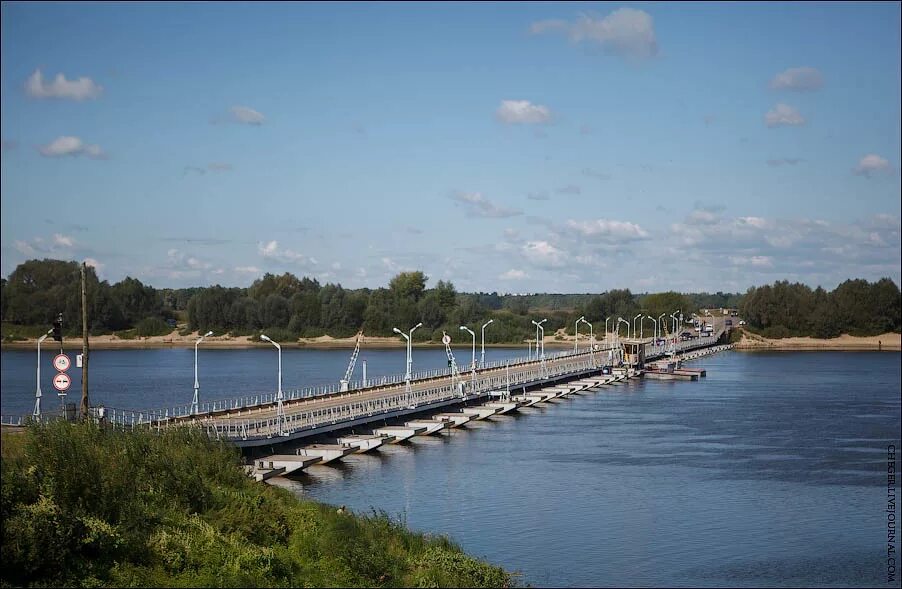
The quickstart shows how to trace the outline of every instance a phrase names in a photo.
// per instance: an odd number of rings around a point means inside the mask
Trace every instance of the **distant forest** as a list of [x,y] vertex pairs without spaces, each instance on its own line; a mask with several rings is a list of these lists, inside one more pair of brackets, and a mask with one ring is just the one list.
[[[869,335],[902,330],[902,297],[898,286],[888,277],[873,283],[863,280],[847,280],[831,292],[785,281],[751,289],[746,293],[632,293],[626,288],[595,294],[557,294],[501,295],[497,293],[459,293],[451,282],[439,281],[427,289],[428,278],[420,271],[397,274],[385,288],[346,289],[341,286],[291,274],[266,274],[247,288],[208,287],[156,289],[130,277],[114,284],[99,280],[92,267],[87,270],[90,331],[94,334],[115,333],[125,338],[169,334],[178,321],[185,333],[197,330],[255,336],[264,333],[278,341],[294,341],[301,337],[348,337],[361,330],[372,336],[393,336],[392,327],[406,331],[421,321],[424,325],[413,334],[417,342],[439,342],[444,330],[458,341],[463,324],[476,331],[491,318],[493,323],[486,331],[486,343],[515,343],[536,337],[531,320],[548,319],[544,326],[546,335],[563,328],[572,335],[575,321],[582,315],[602,334],[606,317],[631,319],[639,314],[655,316],[681,309],[685,316],[702,308],[739,308],[750,328],[772,338],[803,334],[829,338],[843,333]],[[4,341],[37,335],[62,312],[66,334],[80,334],[80,266],[75,262],[46,259],[26,261],[0,282],[0,308]]]

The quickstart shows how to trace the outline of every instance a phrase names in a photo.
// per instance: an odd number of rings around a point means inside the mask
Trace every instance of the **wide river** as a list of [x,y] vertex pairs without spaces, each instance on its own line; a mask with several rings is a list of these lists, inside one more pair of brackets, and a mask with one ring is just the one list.
[[[522,584],[567,586],[893,586],[886,581],[887,445],[900,446],[900,353],[753,353],[725,352],[690,363],[708,369],[708,377],[697,382],[635,381],[473,424],[438,437],[420,438],[370,454],[349,457],[335,466],[312,467],[292,480],[274,479],[300,495],[364,512],[381,509],[416,530],[449,536],[470,553],[520,573]],[[190,402],[193,382],[193,350],[93,351],[91,369],[91,401],[134,410]],[[274,390],[276,375],[275,350],[200,350],[201,398],[205,399]],[[350,351],[287,350],[283,352],[284,388],[333,382],[343,374]],[[3,351],[2,356],[2,414],[30,413],[34,404],[35,352]],[[370,377],[399,372],[404,366],[404,351],[364,351]],[[59,406],[51,384],[51,354],[42,355],[43,407]],[[414,350],[415,370],[446,365],[442,350]],[[487,350],[488,361],[522,354],[522,350]],[[461,364],[469,360],[469,349],[456,355]],[[69,370],[78,383],[78,369]]]

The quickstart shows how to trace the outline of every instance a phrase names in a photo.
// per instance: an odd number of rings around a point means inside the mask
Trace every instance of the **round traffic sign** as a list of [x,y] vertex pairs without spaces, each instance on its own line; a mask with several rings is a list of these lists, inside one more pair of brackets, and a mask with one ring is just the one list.
[[64,354],[59,354],[53,358],[53,364],[54,368],[60,372],[64,372],[68,370],[71,366],[71,362],[68,356]]
[[448,334],[444,334],[442,340],[443,344],[447,345],[451,343],[451,338]]
[[71,384],[71,380],[68,374],[60,372],[54,376],[53,380],[53,384],[54,388],[61,392],[65,391],[69,388]]

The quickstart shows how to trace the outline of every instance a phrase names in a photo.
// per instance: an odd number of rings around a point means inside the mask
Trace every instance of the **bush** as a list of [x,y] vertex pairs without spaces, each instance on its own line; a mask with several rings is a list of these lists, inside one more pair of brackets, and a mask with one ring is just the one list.
[[2,482],[2,563],[0,586],[363,586],[510,586],[511,577],[501,569],[468,557],[449,540],[412,533],[382,513],[365,516],[337,513],[334,507],[296,498],[286,490],[256,483],[243,475],[239,450],[208,438],[198,429],[172,428],[159,433],[143,430],[123,431],[86,422],[74,423],[60,422],[30,426],[24,435],[3,432],[0,471]]
[[172,333],[173,329],[166,321],[158,317],[147,317],[138,322],[134,331],[136,336],[141,337],[161,336]]

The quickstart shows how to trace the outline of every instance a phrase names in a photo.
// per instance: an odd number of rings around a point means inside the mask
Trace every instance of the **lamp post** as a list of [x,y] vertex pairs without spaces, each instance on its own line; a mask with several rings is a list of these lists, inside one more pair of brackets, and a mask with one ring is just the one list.
[[634,339],[636,336],[636,320],[642,317],[642,313],[640,313],[634,317],[632,321],[632,332]]
[[[655,328],[654,333],[655,341],[657,338],[657,325],[655,321],[654,317],[650,316],[651,315],[647,315],[643,318],[642,322],[646,318],[653,321],[654,326]],[[640,330],[640,339],[643,335],[643,331]],[[642,325],[641,322],[640,325]]]
[[579,323],[585,320],[585,316],[581,316],[575,323],[575,336],[574,353],[578,353],[578,327]]
[[281,346],[270,338],[264,334],[261,334],[261,340],[269,342],[277,348],[278,352],[278,381],[277,402],[278,432],[280,436],[284,435],[283,430],[284,412],[283,403],[282,380]]
[[608,333],[609,335],[608,325],[608,321],[613,317],[607,317],[605,321],[605,344],[608,345],[609,338]]
[[475,360],[475,344],[476,340],[475,333],[466,326],[460,326],[460,330],[465,331],[471,334],[472,338],[472,350],[471,373],[471,381],[474,389],[475,387],[475,369],[476,365]]
[[[537,322],[533,320],[532,322],[537,328],[536,336],[537,340],[537,344],[536,349],[537,359],[544,359],[544,330],[542,324],[547,321],[547,318],[541,321]],[[541,340],[540,337],[540,330],[541,332]]]
[[590,351],[593,350],[594,338],[593,324],[589,322],[583,317],[579,321],[588,325],[590,329]]
[[480,365],[484,367],[485,365],[485,328],[489,325],[494,322],[494,319],[490,319],[489,321],[482,325],[481,332],[481,352]]
[[195,375],[194,387],[194,391],[191,409],[191,414],[196,416],[198,409],[198,394],[199,390],[198,371],[198,346],[205,338],[212,335],[213,331],[208,331],[196,341],[195,346],[194,371]]
[[33,412],[33,417],[40,417],[41,411],[40,403],[42,395],[40,383],[41,372],[40,349],[41,343],[53,332],[53,328],[46,333],[38,338],[37,343],[37,374],[35,402],[35,406]]
[[412,339],[412,333],[418,328],[422,326],[422,322],[410,329],[409,335],[401,331],[397,328],[393,328],[393,332],[400,334],[407,340],[407,352],[406,365],[405,380],[409,388],[412,369],[412,349],[411,345]]
[[618,317],[618,337],[619,335],[619,325],[621,322],[627,325],[627,339],[629,339],[630,335],[630,325],[629,321],[622,319],[624,318]]

